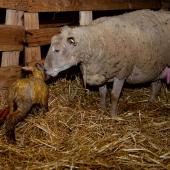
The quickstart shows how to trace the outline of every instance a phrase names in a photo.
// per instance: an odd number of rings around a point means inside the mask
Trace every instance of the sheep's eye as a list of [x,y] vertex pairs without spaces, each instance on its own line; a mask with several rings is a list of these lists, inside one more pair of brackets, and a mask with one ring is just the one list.
[[54,46],[52,46],[52,52],[58,53],[59,51],[59,49],[58,49]]
[[69,37],[68,39],[67,37],[67,42],[72,45],[76,46],[77,45],[75,40],[74,37]]
[[60,51],[57,49],[53,50],[57,53]]

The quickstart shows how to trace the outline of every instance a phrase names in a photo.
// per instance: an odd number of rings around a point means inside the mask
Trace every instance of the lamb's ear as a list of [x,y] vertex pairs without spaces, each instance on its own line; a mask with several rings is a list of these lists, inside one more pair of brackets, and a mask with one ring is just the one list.
[[36,63],[35,66],[37,69],[44,71],[44,65],[40,63]]
[[22,67],[22,70],[30,72],[32,72],[34,68],[31,66],[24,66],[26,67]]

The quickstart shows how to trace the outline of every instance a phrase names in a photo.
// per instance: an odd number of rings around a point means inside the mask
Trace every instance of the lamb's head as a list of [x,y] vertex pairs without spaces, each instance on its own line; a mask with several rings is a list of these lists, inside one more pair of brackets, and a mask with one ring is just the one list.
[[46,76],[44,66],[42,64],[36,63],[34,67],[32,66],[28,66],[22,67],[23,70],[29,72],[31,72],[33,77],[36,78],[37,78],[41,79],[45,81],[46,80]]
[[46,57],[44,66],[45,66],[46,71],[47,75],[52,76],[57,76],[58,73],[71,67],[72,66],[77,64],[78,62],[79,64],[79,60],[75,55],[78,48],[78,45],[79,41],[77,37],[76,35],[75,37],[75,31],[73,31],[74,29],[68,27],[64,27],[61,32],[60,34],[53,36],[51,41],[51,45],[49,49],[48,53]]

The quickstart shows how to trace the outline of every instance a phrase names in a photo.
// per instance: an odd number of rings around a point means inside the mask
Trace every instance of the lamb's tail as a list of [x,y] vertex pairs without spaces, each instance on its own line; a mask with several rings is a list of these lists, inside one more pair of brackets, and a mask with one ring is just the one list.
[[9,113],[9,106],[6,107],[0,110],[0,124],[1,126],[4,122],[6,118]]

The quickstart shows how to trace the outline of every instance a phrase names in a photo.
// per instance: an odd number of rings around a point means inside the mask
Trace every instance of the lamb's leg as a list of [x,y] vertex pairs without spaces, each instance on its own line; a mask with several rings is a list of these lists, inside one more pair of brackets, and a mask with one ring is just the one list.
[[161,80],[159,80],[152,82],[151,86],[152,84],[152,88],[151,95],[149,101],[152,102],[154,102],[157,98],[159,94],[161,87]]
[[118,113],[117,106],[120,95],[120,94],[122,90],[123,84],[124,86],[125,79],[121,79],[121,80],[117,78],[114,78],[113,89],[112,87],[111,96],[111,101],[112,99],[111,108],[111,113],[112,115],[116,115]]
[[28,102],[22,102],[24,101],[20,102],[17,108],[17,110],[9,114],[6,119],[5,126],[5,131],[7,142],[11,143],[15,143],[16,139],[15,138],[15,127],[19,121],[21,121],[27,114],[31,107],[31,104]]
[[107,89],[106,85],[102,85],[104,86],[99,87],[100,99],[100,107],[103,109],[107,108],[106,107],[106,101]]
[[3,124],[6,118],[9,113],[9,107],[6,107],[0,110],[0,126]]
[[12,113],[14,109],[14,105],[13,100],[11,97],[9,101],[8,99],[8,107],[5,108],[1,110],[0,117],[0,125],[2,125],[5,121],[8,114]]
[[14,109],[14,103],[12,97],[11,100],[10,98],[8,102],[9,106],[9,114],[13,113]]
[[43,112],[48,112],[49,111],[48,104],[48,95],[45,99],[44,103],[43,104]]

